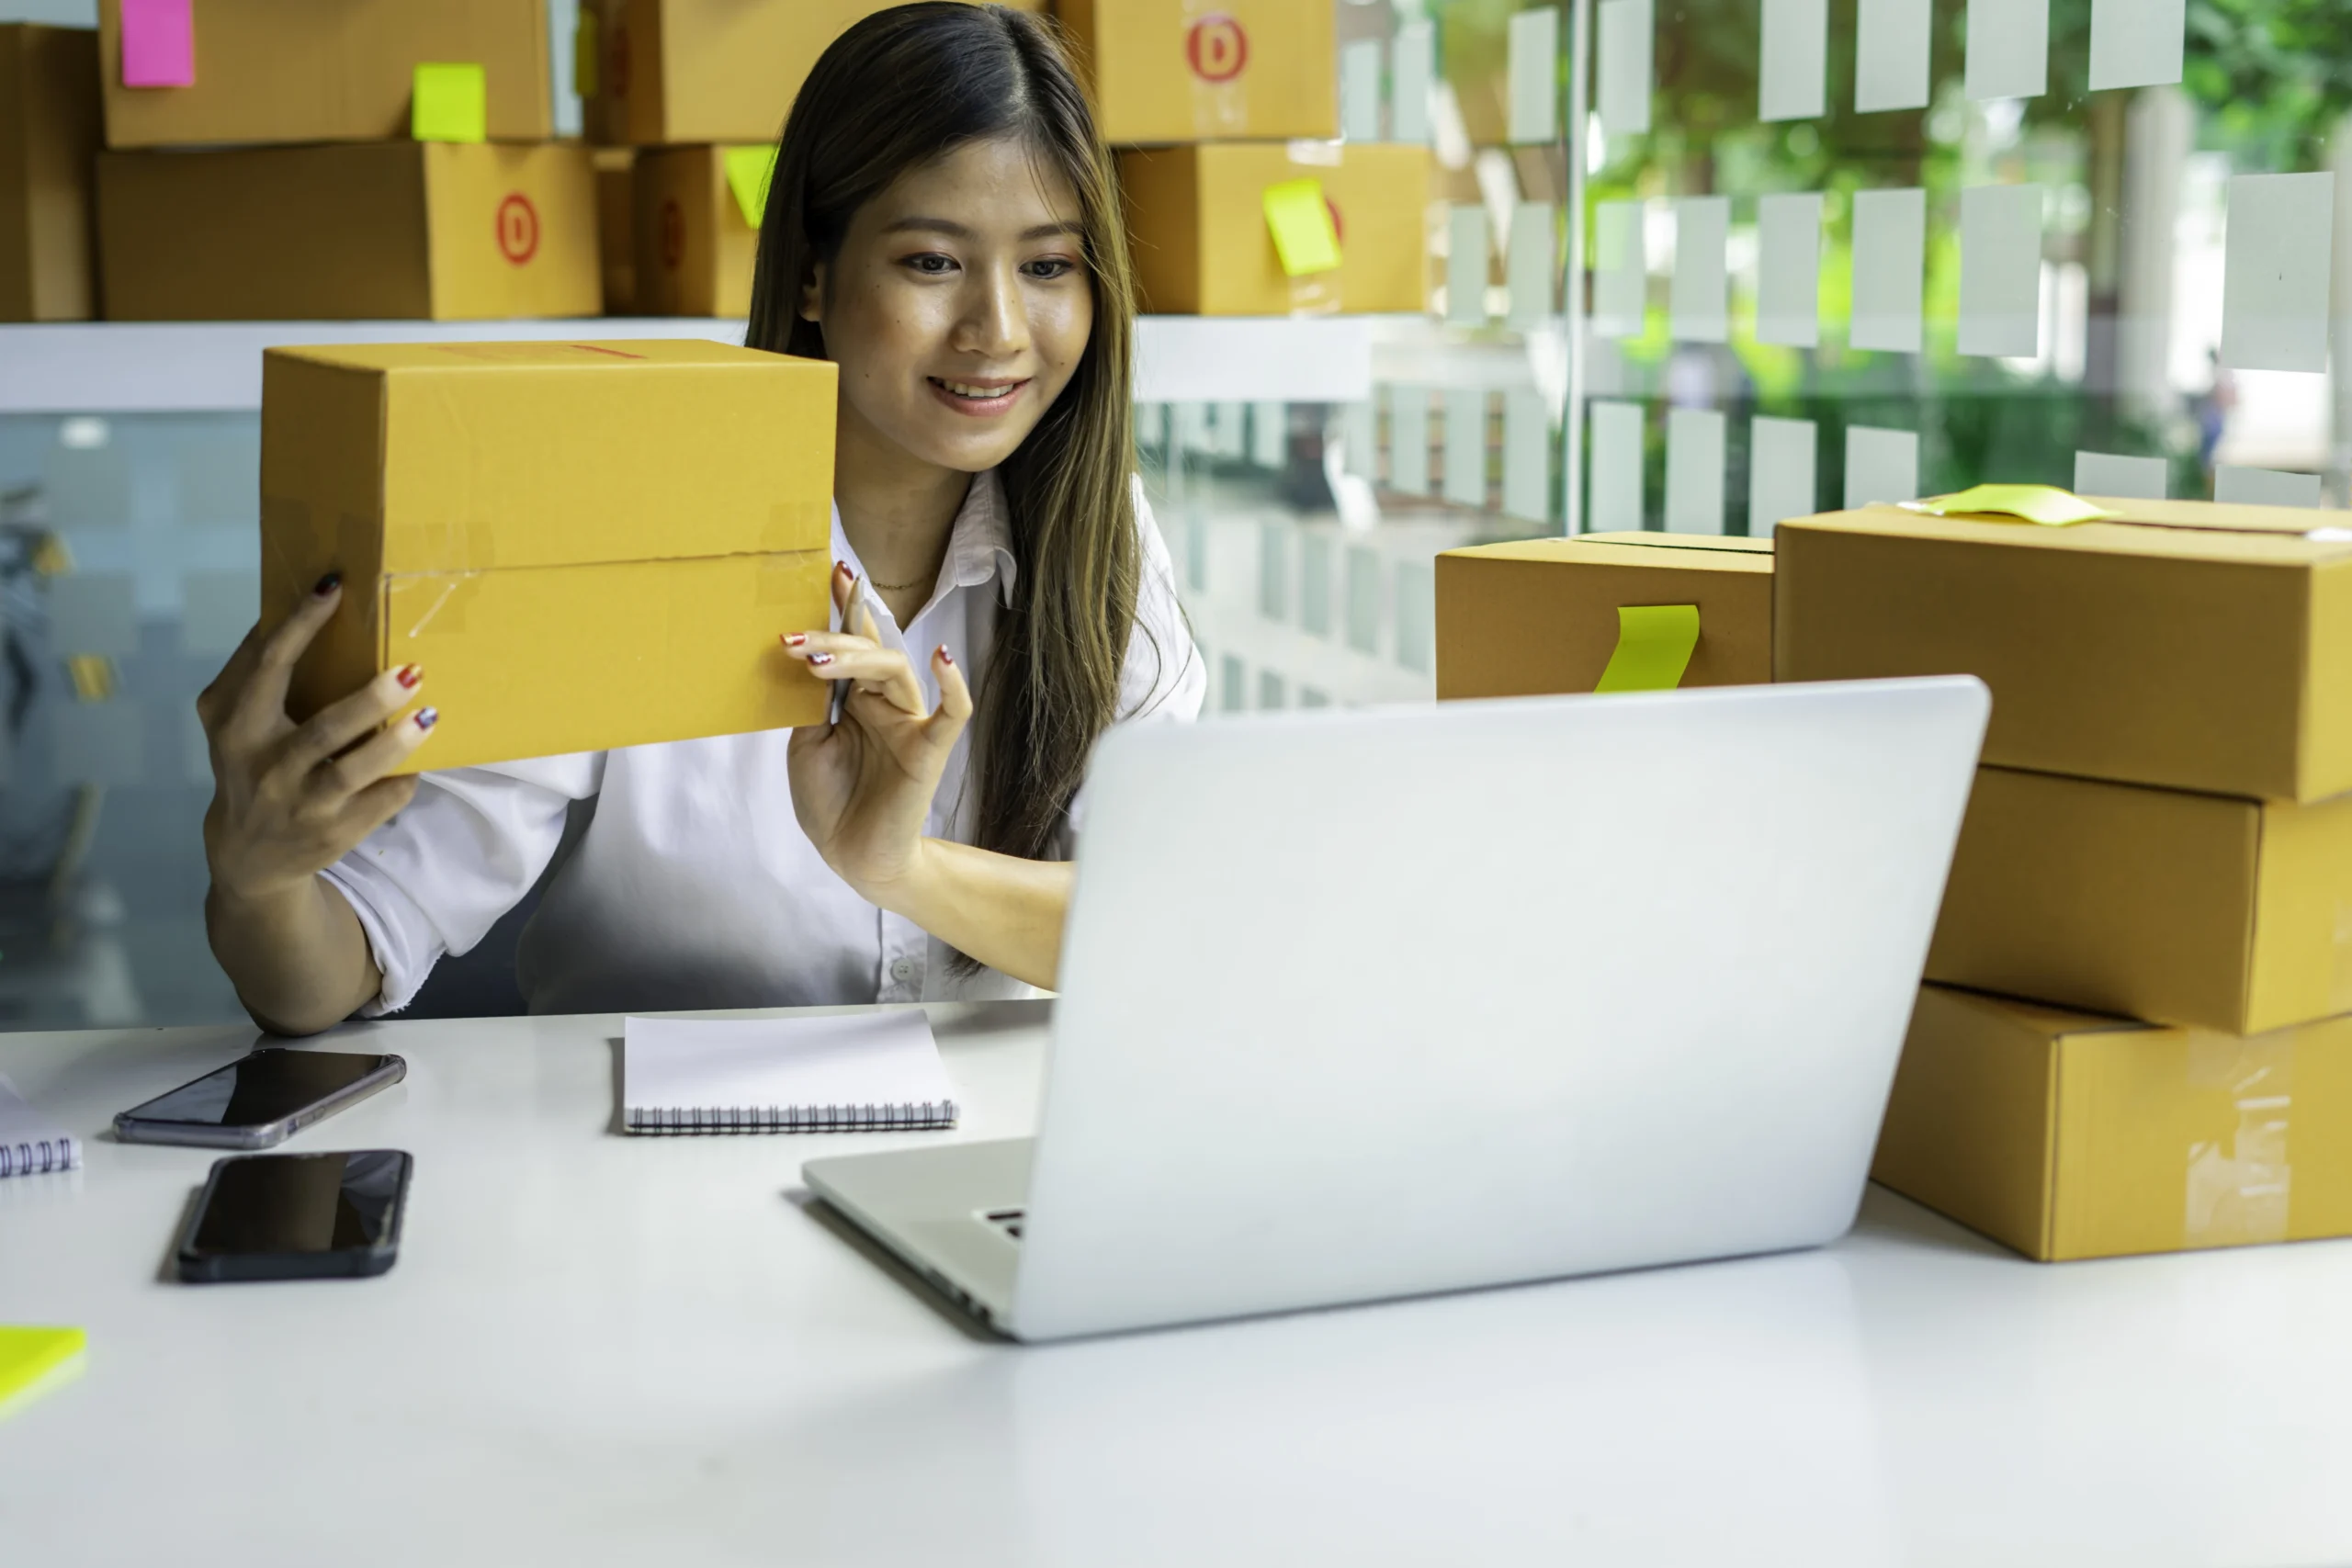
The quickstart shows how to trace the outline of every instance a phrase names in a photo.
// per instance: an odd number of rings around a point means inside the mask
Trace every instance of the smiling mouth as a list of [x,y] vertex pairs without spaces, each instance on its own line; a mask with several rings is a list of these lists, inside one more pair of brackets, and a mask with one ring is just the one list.
[[1028,384],[1027,378],[989,382],[965,381],[933,377],[926,378],[931,386],[953,405],[975,412],[995,412],[1009,405]]

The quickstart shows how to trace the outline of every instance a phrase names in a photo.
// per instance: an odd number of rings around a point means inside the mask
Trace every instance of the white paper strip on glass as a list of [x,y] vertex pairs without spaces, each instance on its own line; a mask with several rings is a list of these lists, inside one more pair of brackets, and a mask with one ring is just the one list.
[[1758,119],[1766,122],[1819,118],[1826,113],[1826,51],[1828,16],[1827,0],[1762,0],[1758,77]]
[[2078,495],[2153,500],[2165,499],[2169,466],[2163,457],[2124,456],[2077,450],[2075,457],[2073,489]]
[[1851,509],[1880,502],[1896,503],[1917,499],[1917,434],[1909,431],[1851,425],[1847,428],[1844,506]]
[[1483,510],[1487,500],[1487,392],[1481,389],[1452,389],[1445,393],[1444,499],[1453,505]]
[[1719,535],[1724,532],[1724,468],[1726,416],[1719,411],[1674,408],[1668,414],[1664,524],[1668,532]]
[[2228,186],[2221,362],[2231,368],[2306,371],[2326,370],[2335,175],[2327,173],[2235,175]]
[[2185,32],[2185,0],[2092,0],[2089,42],[2088,86],[2093,91],[2180,83],[2183,75]]
[[1854,348],[1916,353],[1921,348],[1925,231],[1925,192],[1918,188],[1860,191],[1853,197],[1853,260],[1851,344]]
[[1511,517],[1538,525],[1550,521],[1550,454],[1553,443],[1550,419],[1542,395],[1533,389],[1521,389],[1505,392],[1504,409],[1502,510]]
[[1855,109],[1860,113],[1920,108],[1928,105],[1932,0],[1857,0]]
[[1958,332],[1958,352],[1974,355],[2030,356],[2040,354],[2041,250],[2045,187],[2038,184],[1972,186],[1961,192],[1961,277]]
[[1779,521],[1813,514],[1817,509],[1816,454],[1818,431],[1815,422],[1758,415],[1751,421],[1749,461],[1748,533],[1751,537],[1770,537]]
[[1340,49],[1340,99],[1342,136],[1349,141],[1375,142],[1383,138],[1381,88],[1384,47],[1380,39],[1369,39],[1351,41]]
[[1684,197],[1676,202],[1675,261],[1670,291],[1669,314],[1671,334],[1677,341],[1715,343],[1728,340],[1728,297],[1727,250],[1730,202],[1725,197]]
[[1819,344],[1819,288],[1822,196],[1815,192],[1770,195],[1759,197],[1758,208],[1758,266],[1756,334],[1758,343],[1813,348]]
[[1488,264],[1487,223],[1483,207],[1474,204],[1456,204],[1449,212],[1446,323],[1460,326],[1477,326],[1486,323]]
[[1509,299],[1508,325],[1524,332],[1540,326],[1553,317],[1556,258],[1557,209],[1550,203],[1522,202],[1515,206],[1506,261],[1506,278]]
[[1403,494],[1424,495],[1430,493],[1429,423],[1430,395],[1427,387],[1400,385],[1390,387],[1389,489]]
[[1640,201],[1604,201],[1594,205],[1594,267],[1592,330],[1597,336],[1611,338],[1639,337],[1644,332],[1647,288],[1647,262],[1643,205]]
[[1401,25],[1396,36],[1393,52],[1389,136],[1393,141],[1424,146],[1430,141],[1430,98],[1434,68],[1435,23],[1424,20]]
[[2323,503],[2323,480],[2320,475],[2221,464],[2215,470],[2215,500],[2224,503],[2315,508]]
[[1561,13],[1548,6],[1519,12],[1510,18],[1508,39],[1508,77],[1510,92],[1508,138],[1512,144],[1540,144],[1554,141],[1558,134],[1558,25]]
[[1654,27],[1652,0],[1601,0],[1597,11],[1599,38],[1596,57],[1598,109],[1605,134],[1645,134],[1650,130]]
[[1644,418],[1641,405],[1597,399],[1589,403],[1589,447],[1586,464],[1590,480],[1586,522],[1588,532],[1638,530],[1644,525]]
[[2049,0],[1969,0],[1967,6],[1964,93],[1972,100],[2038,96],[2047,91]]

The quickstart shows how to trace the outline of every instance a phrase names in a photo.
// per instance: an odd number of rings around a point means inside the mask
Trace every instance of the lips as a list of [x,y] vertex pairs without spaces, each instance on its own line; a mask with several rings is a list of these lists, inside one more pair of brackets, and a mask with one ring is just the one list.
[[935,396],[956,412],[982,416],[1000,413],[1011,408],[1029,383],[1027,378],[973,381],[934,377],[926,378]]

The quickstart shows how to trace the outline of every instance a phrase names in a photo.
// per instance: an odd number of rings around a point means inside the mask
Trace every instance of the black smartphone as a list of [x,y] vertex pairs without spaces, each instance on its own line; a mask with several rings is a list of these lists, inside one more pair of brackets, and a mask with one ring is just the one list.
[[187,1283],[379,1275],[394,1263],[413,1160],[405,1151],[380,1150],[228,1156],[215,1163],[180,1239],[177,1253],[179,1277]]
[[261,1047],[232,1063],[116,1116],[116,1135],[124,1140],[246,1149],[272,1147],[293,1133],[404,1078],[406,1063],[397,1055]]

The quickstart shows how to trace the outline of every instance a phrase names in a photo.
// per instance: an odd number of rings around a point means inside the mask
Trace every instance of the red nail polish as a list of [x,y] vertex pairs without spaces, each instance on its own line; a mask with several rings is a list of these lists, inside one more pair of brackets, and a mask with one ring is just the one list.
[[322,599],[331,596],[341,584],[340,571],[330,571],[320,579],[313,587],[312,593]]
[[791,634],[784,637],[782,640],[785,646],[792,648],[797,648],[803,646],[807,640],[805,634]]
[[944,644],[938,649],[938,658],[943,664],[952,666],[955,661]]
[[439,716],[435,708],[428,706],[418,711],[414,716],[414,722],[419,730],[430,730],[437,722]]
[[399,685],[405,689],[413,690],[421,682],[421,666],[410,664],[401,668],[396,676],[396,680]]
[[833,661],[833,657],[831,653],[818,652],[809,657],[808,661],[811,665],[820,667],[828,665]]

